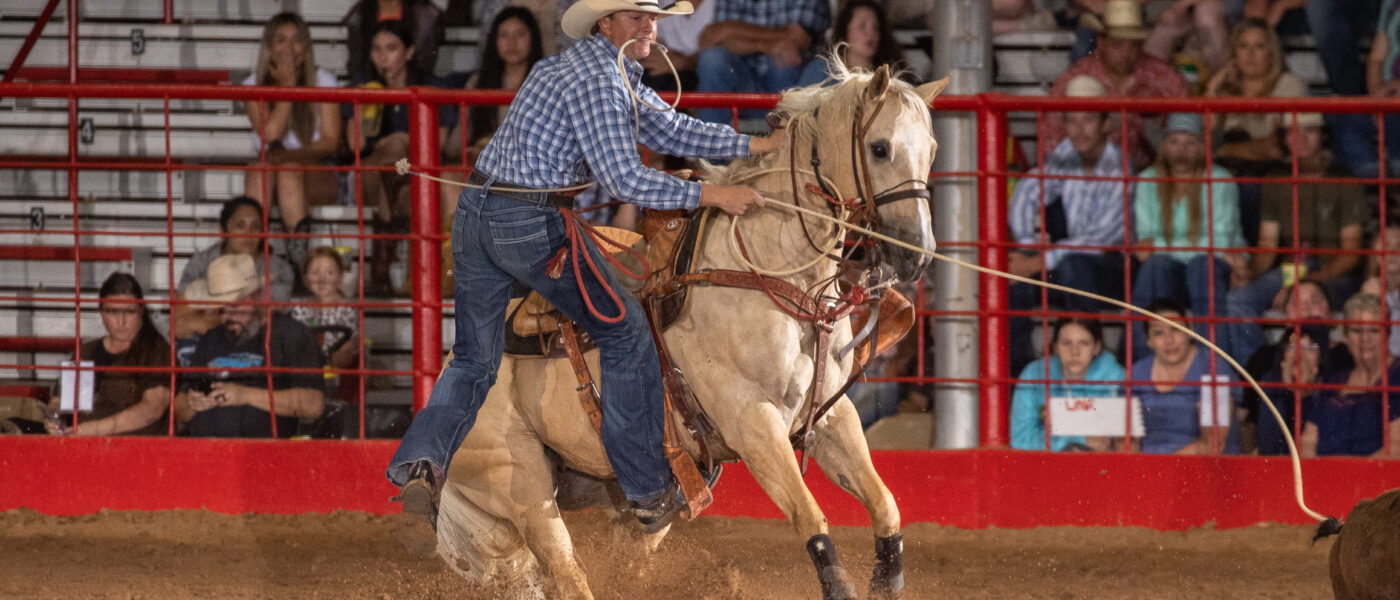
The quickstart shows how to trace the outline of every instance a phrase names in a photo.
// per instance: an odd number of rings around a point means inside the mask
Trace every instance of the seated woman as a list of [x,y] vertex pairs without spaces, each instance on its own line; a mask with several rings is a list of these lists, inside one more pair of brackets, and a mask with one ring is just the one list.
[[[1247,256],[1242,252],[1220,252],[1245,246],[1240,225],[1236,184],[1227,180],[1231,174],[1220,166],[1206,165],[1204,158],[1204,138],[1201,117],[1195,114],[1175,113],[1167,118],[1167,134],[1161,144],[1155,164],[1138,175],[1146,180],[1136,185],[1134,204],[1137,257],[1142,262],[1131,291],[1134,304],[1140,306],[1159,298],[1167,298],[1188,307],[1198,316],[1211,315],[1212,303],[1218,315],[1225,315],[1226,293],[1231,288],[1232,276],[1244,272]],[[1217,343],[1233,356],[1246,357],[1256,348],[1233,348],[1230,343],[1231,329],[1221,324],[1217,329]],[[1139,321],[1134,327],[1133,357],[1146,355],[1146,341]],[[1198,178],[1211,177],[1210,184],[1175,180],[1153,182],[1153,178]],[[1197,248],[1212,246],[1217,250],[1209,253]]]
[[[404,105],[384,105],[377,112],[366,106],[360,108],[361,123],[348,123],[346,127],[350,133],[352,149],[361,156],[361,165],[368,167],[391,167],[398,160],[408,156],[409,144],[408,106]],[[390,20],[377,23],[370,38],[370,54],[374,67],[373,85],[384,88],[397,89],[434,83],[429,74],[421,71],[413,60],[416,50],[407,25],[403,21]],[[359,178],[364,206],[374,206],[373,233],[402,235],[408,232],[410,210],[408,177],[389,170],[362,172]],[[366,295],[390,297],[395,291],[390,280],[390,269],[394,261],[399,239],[372,239],[371,263]],[[447,131],[440,126],[439,143],[447,141]],[[341,115],[352,120],[356,116],[353,112]]]
[[[217,258],[224,255],[241,254],[252,256],[259,277],[264,278],[272,301],[285,302],[289,300],[295,276],[292,266],[279,254],[264,255],[265,240],[264,219],[261,203],[245,196],[231,199],[224,204],[220,214],[220,230],[224,236],[222,240],[192,255],[182,272],[177,288],[177,299],[184,300],[186,288],[194,282],[205,278],[210,264]],[[199,335],[218,324],[219,310],[203,310],[184,304],[176,304],[173,310],[174,333],[176,338],[187,338]],[[265,263],[271,270],[265,271]]]
[[[170,346],[152,322],[149,309],[142,302],[144,293],[135,278],[125,273],[114,273],[105,280],[99,291],[101,320],[107,335],[82,344],[77,361],[93,361],[97,370],[94,377],[93,410],[89,415],[81,415],[73,435],[164,435],[168,432],[167,417],[171,399],[168,373],[106,371],[102,367],[168,367],[170,363]],[[45,424],[50,433],[60,433],[57,424],[50,422]],[[58,396],[52,409],[57,410]]]
[[[1306,83],[1285,69],[1282,58],[1283,52],[1276,33],[1264,20],[1248,19],[1238,24],[1231,34],[1229,44],[1230,58],[1226,65],[1208,83],[1204,95],[1210,97],[1260,98],[1265,97],[1303,97],[1308,95]],[[1259,176],[1274,162],[1286,158],[1287,152],[1278,130],[1289,125],[1287,115],[1278,113],[1226,113],[1218,115],[1214,125],[1217,138],[1216,160],[1239,176]]]
[[[257,138],[254,149],[259,156],[252,164],[274,166],[323,165],[332,157],[341,139],[341,125],[336,104],[329,102],[316,103],[277,101],[264,102],[250,101],[244,106]],[[308,25],[295,13],[281,13],[270,19],[264,29],[256,71],[243,81],[243,85],[298,87],[337,87],[335,75],[316,66]],[[339,177],[332,171],[270,171],[267,178],[260,169],[246,172],[245,193],[268,209],[271,199],[276,198],[284,231],[309,235],[310,227],[308,204],[324,205],[336,203],[339,189]],[[301,261],[310,239],[301,237],[287,240],[288,253],[293,261]]]
[[[886,16],[882,4],[869,0],[855,0],[844,4],[837,16],[832,30],[831,51],[835,52],[849,69],[859,69],[871,71],[882,65],[889,65],[892,73],[902,73],[901,50]],[[797,86],[819,84],[831,77],[830,64],[823,53],[823,59],[809,61],[799,77]]]
[[[1046,450],[1045,407],[1047,397],[1064,396],[1096,397],[1121,396],[1125,371],[1110,353],[1103,352],[1102,329],[1098,321],[1076,318],[1067,318],[1059,321],[1054,328],[1051,356],[1031,362],[1020,374],[1021,380],[1051,380],[1057,383],[1018,383],[1014,392],[1011,411],[1011,445],[1017,449]],[[1086,440],[1083,436],[1050,436],[1050,450],[1061,451],[1073,446],[1103,450],[1108,448],[1107,439]],[[1094,385],[1090,382],[1112,382],[1108,385]]]
[[[534,64],[544,57],[539,27],[531,10],[513,6],[501,10],[491,25],[483,44],[479,70],[467,79],[464,89],[505,90],[517,90]],[[509,106],[470,106],[466,118],[456,120],[442,144],[445,161],[462,161],[463,166],[474,165],[477,156],[494,134]],[[443,221],[445,227],[449,226],[460,188],[442,183]],[[446,173],[446,178],[461,181],[461,173]]]
[[406,44],[419,48],[413,59],[417,70],[430,74],[435,71],[439,47],[445,38],[442,10],[428,0],[358,0],[341,21],[347,31],[347,71],[353,86],[373,79],[372,42],[377,24],[387,21],[399,21],[405,24]]
[[[1237,453],[1238,446],[1227,425],[1202,426],[1201,414],[1219,414],[1221,407],[1209,406],[1203,411],[1201,405],[1203,398],[1209,398],[1204,378],[1213,374],[1229,382],[1237,381],[1232,368],[1222,359],[1216,357],[1207,349],[1199,346],[1188,336],[1175,328],[1152,319],[1147,326],[1148,345],[1154,354],[1134,363],[1131,376],[1132,394],[1140,399],[1143,410],[1145,434],[1141,443],[1142,452],[1160,454],[1212,454],[1223,445],[1225,453]],[[1153,301],[1146,309],[1179,322],[1187,314],[1180,304],[1166,298]],[[1231,405],[1222,411],[1232,415],[1235,411],[1233,406],[1239,398],[1239,388],[1232,387],[1229,396]]]
[[[1400,362],[1388,355],[1385,329],[1377,321],[1384,319],[1380,298],[1372,294],[1360,293],[1348,300],[1342,308],[1345,316],[1344,339],[1354,361],[1353,369],[1339,371],[1323,379],[1324,383],[1343,387],[1317,390],[1310,408],[1305,406],[1304,424],[1298,452],[1304,457],[1347,455],[1380,458],[1400,458]],[[1388,405],[1389,422],[1383,421],[1383,402]],[[1389,438],[1390,448],[1383,448],[1383,440]],[[1372,388],[1389,387],[1385,394]]]

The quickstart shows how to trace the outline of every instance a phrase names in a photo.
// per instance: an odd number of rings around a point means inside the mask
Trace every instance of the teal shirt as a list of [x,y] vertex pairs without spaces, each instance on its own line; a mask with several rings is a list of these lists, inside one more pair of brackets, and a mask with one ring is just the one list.
[[[1124,395],[1121,383],[1125,380],[1125,370],[1109,352],[1102,352],[1091,364],[1083,381],[1050,384],[1048,392],[1045,383],[1020,383],[1016,385],[1013,396],[1010,418],[1011,444],[1014,448],[1026,450],[1045,450],[1045,426],[1042,411],[1048,397],[1055,396],[1103,397]],[[1039,380],[1063,380],[1064,375],[1059,357],[1051,355],[1048,359],[1050,376],[1046,377],[1046,359],[1038,359],[1027,366],[1020,375],[1020,379]],[[1051,436],[1051,450],[1060,451],[1072,443],[1085,443],[1083,436]],[[1094,384],[1090,382],[1109,382],[1109,384]]]
[[[1137,183],[1134,204],[1136,240],[1140,241],[1153,240],[1157,248],[1204,247],[1212,244],[1217,248],[1245,248],[1240,220],[1238,190],[1235,183],[1223,180],[1232,176],[1224,167],[1213,166],[1211,176],[1214,180],[1207,190],[1202,182],[1201,202],[1211,201],[1213,209],[1201,211],[1198,234],[1194,240],[1188,235],[1187,212],[1184,198],[1178,198],[1174,203],[1172,212],[1173,224],[1171,239],[1164,239],[1157,181],[1142,181]],[[1179,261],[1187,262],[1202,253],[1198,251],[1164,251]],[[1140,173],[1139,177],[1147,178],[1157,177],[1155,167],[1149,167]]]

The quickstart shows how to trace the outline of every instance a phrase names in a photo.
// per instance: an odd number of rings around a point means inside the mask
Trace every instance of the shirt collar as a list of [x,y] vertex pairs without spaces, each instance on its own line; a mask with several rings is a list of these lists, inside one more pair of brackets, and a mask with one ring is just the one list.
[[[609,65],[615,64],[619,48],[600,33],[586,39],[589,47],[595,55],[606,58]],[[624,67],[630,81],[634,84],[639,81],[643,71],[642,65],[629,57],[624,57]]]

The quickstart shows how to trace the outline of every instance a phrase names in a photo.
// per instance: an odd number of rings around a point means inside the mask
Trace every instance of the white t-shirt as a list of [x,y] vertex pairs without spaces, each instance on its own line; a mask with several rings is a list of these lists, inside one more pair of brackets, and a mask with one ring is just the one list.
[[699,38],[703,29],[712,22],[715,11],[715,6],[722,0],[705,0],[695,7],[694,12],[689,15],[679,15],[662,18],[657,21],[657,39],[670,50],[686,54],[694,54],[698,53]]
[[[331,72],[318,68],[316,68],[316,87],[338,87],[338,83],[335,77]],[[302,148],[302,143],[290,127],[281,140],[283,148],[290,150],[297,150]],[[240,85],[255,85],[257,74],[253,72]],[[257,152],[261,150],[261,139],[256,133],[253,143],[254,151]],[[319,138],[319,121],[314,131],[313,143]],[[319,112],[316,116],[319,120]]]

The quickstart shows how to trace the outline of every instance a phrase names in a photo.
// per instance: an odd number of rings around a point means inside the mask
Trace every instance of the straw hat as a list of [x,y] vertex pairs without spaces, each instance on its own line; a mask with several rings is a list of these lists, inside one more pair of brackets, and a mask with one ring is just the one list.
[[1088,75],[1079,75],[1070,80],[1065,89],[1065,97],[1102,97],[1106,95],[1106,89],[1100,81],[1093,77]]
[[1082,24],[1095,31],[1110,37],[1133,40],[1141,40],[1147,38],[1148,30],[1144,28],[1141,10],[1138,0],[1107,0],[1102,19],[1092,14],[1086,14],[1082,19]]
[[656,14],[661,16],[686,15],[693,13],[693,8],[690,2],[680,1],[665,9],[661,8],[658,0],[580,0],[568,8],[561,20],[560,26],[565,34],[574,39],[579,39],[589,36],[591,31],[597,20],[613,13],[623,11],[635,11]]
[[226,302],[240,300],[261,288],[261,278],[258,274],[252,256],[240,254],[234,254],[217,257],[209,266],[206,277],[191,283],[185,291],[186,300],[200,302]]

